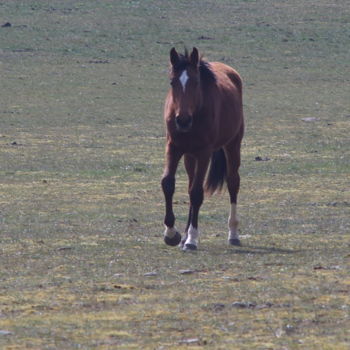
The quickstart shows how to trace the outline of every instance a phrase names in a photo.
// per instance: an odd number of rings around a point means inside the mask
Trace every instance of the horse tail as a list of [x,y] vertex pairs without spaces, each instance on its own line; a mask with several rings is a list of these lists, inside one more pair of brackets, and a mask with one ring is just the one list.
[[207,194],[212,195],[216,191],[220,192],[222,188],[226,178],[226,158],[223,149],[220,149],[212,154],[210,166],[207,177],[205,185],[205,190]]

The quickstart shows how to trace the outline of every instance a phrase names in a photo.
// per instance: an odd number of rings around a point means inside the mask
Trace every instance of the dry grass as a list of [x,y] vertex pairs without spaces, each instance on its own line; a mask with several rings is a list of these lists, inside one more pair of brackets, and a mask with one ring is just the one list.
[[[199,349],[349,349],[350,341],[349,179],[349,27],[349,13],[346,1],[330,2],[223,1],[123,1],[119,2],[25,1],[0,2],[1,22],[11,22],[12,26],[0,28],[1,103],[0,108],[0,346],[4,349]],[[159,184],[163,163],[163,138],[162,105],[167,86],[168,51],[174,44],[180,49],[184,44],[198,46],[211,60],[223,60],[238,69],[245,81],[245,106],[247,129],[243,147],[242,182],[239,207],[243,248],[226,247],[227,193],[205,200],[200,219],[202,238],[199,251],[191,255],[165,246],[162,239],[163,200]],[[175,206],[179,227],[183,229],[187,212],[186,177],[180,168]],[[257,155],[271,160],[256,162]]]

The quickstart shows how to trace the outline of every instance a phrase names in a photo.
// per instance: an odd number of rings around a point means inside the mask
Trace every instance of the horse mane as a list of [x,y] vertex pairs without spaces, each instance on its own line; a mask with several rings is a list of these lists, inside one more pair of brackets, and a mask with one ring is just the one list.
[[[204,59],[203,60],[203,56],[200,57],[199,65],[199,69],[201,81],[208,83],[211,82],[215,82],[216,80],[216,76],[211,67],[210,63]],[[187,68],[190,64],[190,57],[187,48],[185,48],[184,54],[179,54],[179,59],[180,57],[179,63],[173,68],[177,71],[182,71]]]

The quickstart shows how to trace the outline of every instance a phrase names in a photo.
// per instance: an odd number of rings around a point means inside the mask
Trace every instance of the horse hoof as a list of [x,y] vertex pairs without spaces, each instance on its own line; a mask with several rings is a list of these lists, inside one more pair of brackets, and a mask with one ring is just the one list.
[[171,238],[170,238],[166,236],[165,235],[164,240],[166,244],[171,246],[175,246],[179,245],[179,244],[181,241],[181,234],[178,232],[176,232],[174,236]]
[[239,239],[229,239],[229,244],[235,246],[242,246],[242,245]]
[[197,250],[197,246],[193,244],[185,244],[183,247],[183,251],[193,251]]

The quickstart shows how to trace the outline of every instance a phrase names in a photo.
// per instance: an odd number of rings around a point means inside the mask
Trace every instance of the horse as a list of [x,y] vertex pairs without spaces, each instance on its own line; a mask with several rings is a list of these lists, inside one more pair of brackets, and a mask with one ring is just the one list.
[[[235,246],[241,246],[238,232],[237,205],[237,199],[240,183],[239,171],[241,142],[244,134],[244,127],[242,93],[242,79],[236,70],[223,63],[204,60],[195,46],[190,54],[186,48],[184,54],[179,54],[174,47],[170,51],[170,88],[166,97],[164,107],[164,118],[166,129],[165,169],[161,181],[161,186],[165,197],[164,240],[167,245],[174,246],[180,245],[183,250],[196,250],[199,242],[198,216],[205,194],[211,195],[215,192],[220,192],[226,180],[231,203],[228,221],[228,244]],[[175,225],[175,216],[173,210],[173,197],[175,190],[175,176],[179,162],[182,156],[189,181],[188,190],[190,201],[188,219],[183,240]]]

